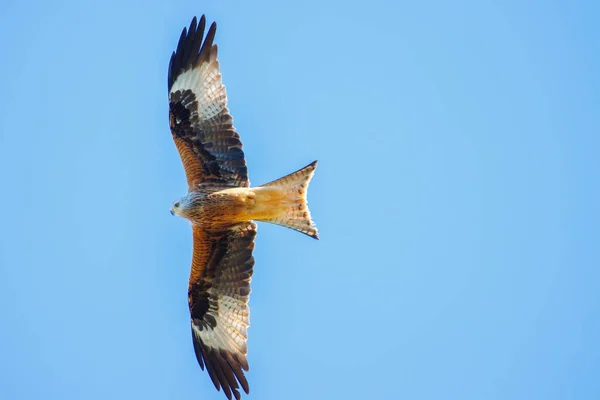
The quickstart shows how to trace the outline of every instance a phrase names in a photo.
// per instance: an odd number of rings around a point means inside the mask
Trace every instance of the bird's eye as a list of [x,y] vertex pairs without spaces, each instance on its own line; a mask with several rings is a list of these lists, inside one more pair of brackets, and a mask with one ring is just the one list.
[[176,202],[174,205],[175,208],[178,208],[180,204],[179,202]]

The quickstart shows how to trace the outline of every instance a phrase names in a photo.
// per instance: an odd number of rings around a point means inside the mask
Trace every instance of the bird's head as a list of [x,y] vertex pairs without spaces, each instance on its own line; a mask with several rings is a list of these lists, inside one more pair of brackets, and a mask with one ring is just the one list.
[[171,215],[177,215],[179,216],[180,205],[180,201],[176,201],[171,207],[170,210]]
[[189,207],[189,200],[187,195],[179,200],[173,203],[170,210],[171,215],[176,215],[180,217],[186,218],[187,214],[187,211]]

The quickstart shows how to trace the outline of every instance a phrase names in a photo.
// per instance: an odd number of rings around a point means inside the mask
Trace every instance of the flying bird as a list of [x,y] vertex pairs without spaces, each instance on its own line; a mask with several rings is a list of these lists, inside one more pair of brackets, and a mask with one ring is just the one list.
[[172,53],[168,70],[169,119],[172,136],[182,161],[188,183],[188,193],[172,205],[171,214],[185,218],[191,223],[193,235],[193,251],[188,289],[188,297],[193,345],[197,360],[201,368],[206,369],[216,389],[222,389],[228,399],[240,399],[239,387],[249,394],[249,387],[244,371],[248,371],[247,350],[247,329],[249,325],[249,307],[250,284],[254,263],[252,254],[256,232],[255,220],[278,224],[301,232],[318,240],[318,233],[307,206],[307,188],[317,165],[317,160],[293,173],[261,186],[251,188],[241,140],[233,125],[233,120],[227,105],[226,89],[223,83],[215,43],[216,23],[212,23],[204,37],[206,21],[204,14],[198,23],[195,16],[188,29],[183,29],[176,50]]

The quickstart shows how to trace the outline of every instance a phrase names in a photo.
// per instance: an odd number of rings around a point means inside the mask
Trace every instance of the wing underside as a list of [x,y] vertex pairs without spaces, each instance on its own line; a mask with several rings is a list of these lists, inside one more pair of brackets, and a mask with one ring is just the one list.
[[172,55],[169,66],[168,84],[169,96],[170,124],[172,135],[182,160],[190,190],[194,190],[200,183],[226,187],[248,187],[249,183],[244,155],[240,138],[233,125],[233,119],[227,107],[227,97],[220,71],[217,45],[213,43],[217,25],[212,23],[203,41],[206,20],[203,15],[199,24],[193,19],[189,29],[184,28],[176,50]]
[[214,385],[218,390],[222,388],[227,397],[239,399],[239,386],[248,394],[249,388],[243,371],[248,371],[247,352],[247,329],[249,325],[249,312],[248,303],[250,292],[250,284],[254,262],[252,255],[256,233],[256,225],[252,221],[239,224],[224,232],[216,233],[207,233],[198,228],[194,228],[194,252],[188,292],[194,348],[199,363],[202,369],[206,368]]

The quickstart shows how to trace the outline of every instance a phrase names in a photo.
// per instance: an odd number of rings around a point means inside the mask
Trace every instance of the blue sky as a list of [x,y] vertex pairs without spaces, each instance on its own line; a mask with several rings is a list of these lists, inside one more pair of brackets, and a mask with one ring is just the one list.
[[224,399],[195,361],[191,342],[186,295],[192,238],[187,222],[169,215],[170,204],[186,192],[185,177],[167,125],[167,64],[182,29],[197,14],[217,21],[221,64],[235,125],[242,136],[252,184],[266,183],[317,159],[321,162],[309,190],[309,205],[322,237],[319,242],[282,227],[260,224],[257,238],[249,336],[250,399],[600,399],[600,319],[599,226],[600,71],[599,4],[593,1],[365,1],[156,1],[52,2],[7,0],[0,15],[0,183],[0,355],[0,399]]

